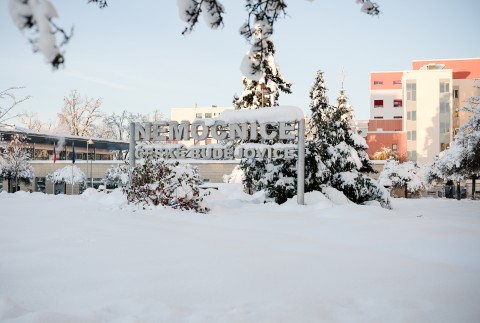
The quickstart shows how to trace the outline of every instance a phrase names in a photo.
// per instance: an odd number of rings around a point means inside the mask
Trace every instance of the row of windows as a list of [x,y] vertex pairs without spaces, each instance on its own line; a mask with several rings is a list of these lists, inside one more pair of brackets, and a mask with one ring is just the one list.
[[415,130],[413,131],[407,131],[407,140],[410,140],[415,141],[416,139],[416,132]]
[[450,122],[449,120],[447,121],[440,121],[440,134],[446,134],[450,132]]
[[[374,100],[374,108],[383,108],[384,106],[384,100]],[[400,108],[403,107],[403,103],[401,99],[394,99],[393,102],[393,106],[396,107]]]
[[449,113],[450,111],[450,104],[447,100],[446,102],[442,101],[440,103],[440,112],[443,113]]
[[416,119],[416,112],[415,110],[413,111],[408,111],[407,114],[407,120],[410,120],[415,121]]
[[[374,119],[382,119],[385,117],[381,116],[374,116]],[[394,116],[393,119],[403,119],[403,117],[401,116]]]
[[[395,80],[391,83],[394,85],[401,85],[402,83],[402,81],[400,80]],[[382,81],[374,81],[374,85],[382,85],[385,83]]]
[[407,83],[406,87],[407,91],[407,100],[416,101],[416,83]]
[[214,113],[213,114],[211,113],[206,113],[204,114],[200,113],[196,113],[196,118],[198,119],[202,119],[203,117],[206,118],[206,119],[215,117],[218,114]]
[[417,159],[417,152],[415,151],[407,151],[407,159],[412,161],[416,161]]
[[449,88],[449,84],[450,85],[448,81],[440,81],[440,93],[446,93],[450,92]]

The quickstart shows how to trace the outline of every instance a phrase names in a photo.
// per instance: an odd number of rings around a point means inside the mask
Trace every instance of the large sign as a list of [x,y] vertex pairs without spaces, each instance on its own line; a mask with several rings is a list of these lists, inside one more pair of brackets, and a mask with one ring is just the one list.
[[[305,141],[305,123],[302,110],[295,107],[275,107],[255,110],[247,110],[223,111],[219,117],[212,119],[197,120],[191,123],[187,121],[167,121],[139,123],[130,123],[130,141],[129,160],[131,169],[135,166],[135,160],[153,154],[163,158],[182,159],[186,158],[220,160],[241,158],[272,159],[282,158],[291,159],[297,155],[297,204],[304,204]],[[186,147],[180,144],[163,144],[167,142],[187,141],[191,139],[202,141],[211,138],[218,141],[249,140],[262,142],[260,144],[250,143],[239,145],[234,148],[230,145],[211,145]],[[277,144],[271,145],[261,144],[274,139],[285,140],[293,140],[297,137],[297,145],[291,144]]]
[[260,144],[246,144],[235,147],[228,145],[195,145],[189,148],[180,144],[162,144],[168,142],[186,141],[193,139],[200,141],[210,138],[220,141],[234,140],[239,139],[244,141],[253,140],[263,142],[274,139],[285,140],[295,140],[295,122],[277,122],[228,124],[221,120],[215,120],[212,125],[202,120],[190,124],[187,120],[179,123],[175,121],[165,121],[150,123],[134,123],[134,134],[135,142],[149,142],[145,144],[136,144],[135,153],[135,158],[142,158],[148,155],[155,155],[159,157],[181,159],[189,158],[198,159],[212,159],[217,160],[245,158],[256,159],[276,159],[280,158],[291,159],[295,157],[297,146],[293,144],[276,144],[272,145]]

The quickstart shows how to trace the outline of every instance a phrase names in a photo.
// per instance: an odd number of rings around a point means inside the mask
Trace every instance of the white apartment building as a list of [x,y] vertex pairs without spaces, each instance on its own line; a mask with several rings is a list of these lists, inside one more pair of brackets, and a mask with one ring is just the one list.
[[412,62],[412,70],[395,72],[372,72],[370,94],[371,100],[370,111],[371,115],[367,138],[370,156],[384,147],[397,151],[401,159],[430,163],[442,151],[448,148],[459,127],[467,122],[470,114],[459,109],[466,105],[470,96],[480,96],[480,58],[465,59],[418,60]]

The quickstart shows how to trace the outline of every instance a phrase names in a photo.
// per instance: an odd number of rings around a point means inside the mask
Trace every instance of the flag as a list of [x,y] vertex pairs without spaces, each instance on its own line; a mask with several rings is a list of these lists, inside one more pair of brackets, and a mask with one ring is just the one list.
[[74,144],[72,141],[72,162],[74,165],[75,161],[75,153]]
[[56,162],[56,158],[57,160],[56,153],[56,149],[54,145],[53,150],[53,157],[54,165]]

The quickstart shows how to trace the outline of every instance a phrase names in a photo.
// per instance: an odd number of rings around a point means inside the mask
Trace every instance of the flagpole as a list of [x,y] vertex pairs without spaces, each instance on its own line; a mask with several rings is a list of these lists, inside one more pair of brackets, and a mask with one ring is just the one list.
[[72,186],[71,191],[71,195],[73,196],[74,189],[73,184],[74,186],[73,182],[74,183],[73,179],[74,175],[73,169],[75,162],[75,157],[74,142],[72,142],[72,169],[71,186]]
[[[54,175],[55,171],[56,157],[56,150],[55,145],[54,143],[53,152],[54,164],[52,176],[52,194],[55,195],[55,180]],[[46,183],[46,180],[45,181]]]

